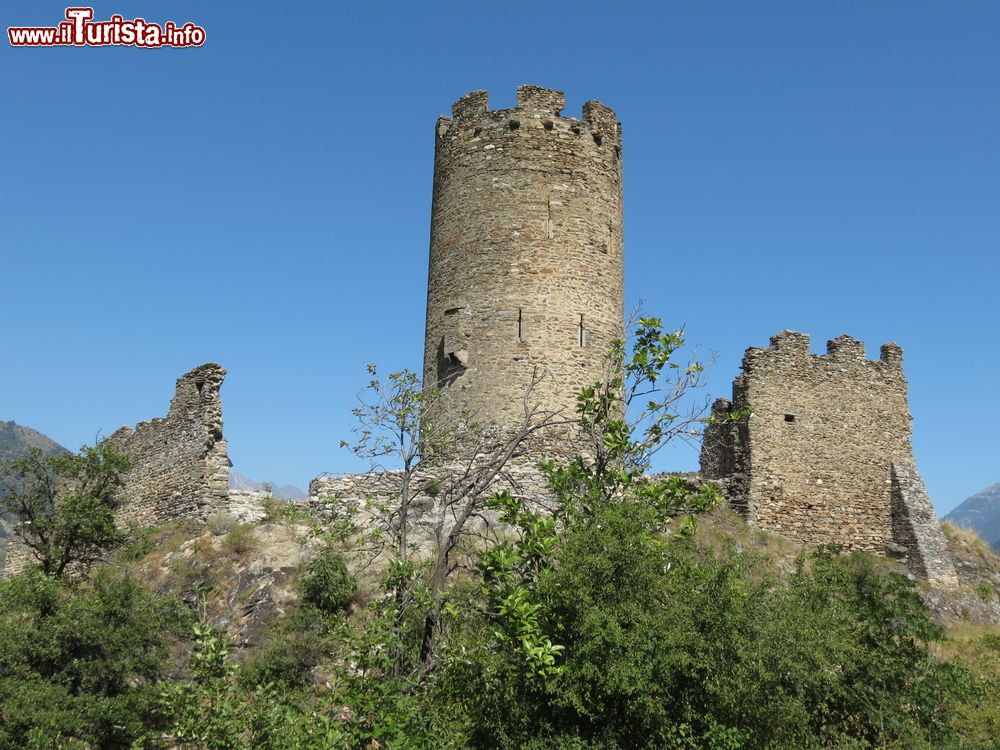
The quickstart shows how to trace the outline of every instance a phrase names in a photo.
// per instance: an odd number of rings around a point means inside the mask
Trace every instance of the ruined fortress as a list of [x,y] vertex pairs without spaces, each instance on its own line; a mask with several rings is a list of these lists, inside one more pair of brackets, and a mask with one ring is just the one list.
[[[425,387],[441,388],[432,419],[445,422],[470,416],[485,429],[512,430],[522,417],[525,388],[544,372],[533,397],[549,412],[574,415],[578,390],[605,377],[607,344],[623,336],[622,130],[613,111],[598,101],[586,102],[580,119],[563,116],[564,93],[534,86],[520,86],[514,109],[489,110],[486,91],[463,96],[436,125],[434,175],[423,378]],[[955,573],[931,503],[914,464],[906,385],[899,346],[885,344],[879,360],[867,361],[863,344],[845,336],[829,342],[826,355],[812,355],[806,335],[787,331],[772,338],[770,347],[748,349],[731,400],[719,399],[713,409],[716,419],[706,428],[701,456],[702,477],[723,485],[730,502],[750,523],[807,544],[837,543],[847,548],[903,556],[913,573],[944,585],[956,583]],[[219,392],[226,371],[210,363],[181,376],[167,417],[117,431],[112,438],[134,463],[125,483],[123,520],[152,524],[227,507],[227,461]],[[310,484],[311,504],[321,510],[363,497],[391,493],[394,475],[390,473],[319,477]],[[572,426],[547,433],[522,460],[508,468],[505,479],[529,494],[547,491],[536,466],[541,455],[573,453]],[[436,498],[428,494],[417,499],[416,509],[431,510]]]
[[[786,330],[772,337],[769,348],[748,348],[730,400],[718,399],[713,406],[714,421],[704,431],[700,463],[703,478],[723,480],[731,504],[752,524],[784,535],[808,546],[831,543],[879,554],[905,554],[910,569],[921,577],[950,585],[958,580],[932,505],[915,466],[911,445],[911,422],[900,347],[890,343],[882,346],[880,360],[867,360],[863,343],[844,335],[828,342],[826,355],[811,355],[809,336]],[[734,412],[745,414],[735,421],[726,418]]]

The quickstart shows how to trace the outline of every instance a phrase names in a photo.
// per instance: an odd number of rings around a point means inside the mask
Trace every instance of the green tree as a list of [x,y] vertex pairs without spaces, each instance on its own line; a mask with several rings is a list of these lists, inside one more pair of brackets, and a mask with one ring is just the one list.
[[[390,672],[396,677],[413,672],[422,677],[434,668],[449,579],[455,569],[454,555],[470,534],[470,527],[487,505],[493,485],[509,462],[536,431],[568,421],[565,416],[544,411],[534,400],[534,391],[543,376],[537,372],[525,389],[521,423],[503,434],[481,429],[463,413],[442,419],[435,407],[442,394],[437,388],[423,389],[416,374],[406,369],[381,378],[374,364],[368,366],[369,382],[359,397],[359,406],[353,411],[358,423],[355,442],[341,444],[372,463],[373,470],[391,470],[381,476],[380,497],[366,497],[360,528],[350,528],[341,538],[351,537],[370,559],[380,556],[387,569],[386,584],[392,595],[394,630],[388,647],[395,657]],[[422,556],[429,559],[423,570],[418,569],[413,549],[414,503],[420,492],[434,497],[435,506],[429,517],[422,519],[425,528],[431,528]]]
[[45,739],[38,747],[77,747],[126,748],[156,725],[156,682],[166,666],[170,647],[187,624],[187,610],[178,599],[146,593],[136,581],[111,569],[102,569],[85,588],[33,569],[0,583],[0,748],[23,748]]
[[47,456],[34,449],[28,457],[6,462],[0,469],[0,475],[5,478],[0,493],[0,508],[14,519],[14,536],[28,551],[32,559],[46,575],[63,575],[70,567],[86,568],[125,540],[125,536],[115,525],[115,513],[121,502],[118,492],[129,465],[128,460],[106,440],[82,448],[79,454],[67,453]]
[[543,631],[536,589],[541,579],[554,565],[561,532],[594,523],[603,511],[623,504],[646,524],[647,533],[663,532],[679,515],[687,519],[675,533],[686,534],[693,530],[693,514],[711,508],[720,497],[712,484],[695,488],[677,477],[655,477],[647,474],[652,457],[674,438],[695,436],[703,422],[704,407],[689,405],[694,391],[700,386],[703,366],[693,361],[681,366],[673,360],[684,343],[682,331],[665,332],[659,318],[641,317],[636,320],[628,352],[625,340],[611,342],[606,379],[583,389],[578,396],[578,428],[584,439],[585,452],[563,466],[548,460],[542,465],[556,499],[550,513],[544,513],[506,492],[492,499],[491,506],[500,512],[500,521],[517,532],[516,540],[501,539],[481,554],[479,565],[490,610],[500,626],[492,632],[501,641],[517,647],[528,669],[542,677],[558,674],[557,660],[563,647],[552,640],[554,635]]

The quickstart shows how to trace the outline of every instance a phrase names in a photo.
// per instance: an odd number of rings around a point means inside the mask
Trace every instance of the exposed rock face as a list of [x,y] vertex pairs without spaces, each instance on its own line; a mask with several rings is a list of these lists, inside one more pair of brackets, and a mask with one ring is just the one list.
[[223,506],[227,501],[229,462],[226,443],[222,429],[222,407],[220,388],[227,372],[218,364],[208,362],[179,377],[167,416],[138,424],[134,430],[124,426],[109,438],[131,461],[132,467],[126,476],[122,494],[125,502],[121,519],[144,525],[152,525],[169,520],[204,514],[207,508]]
[[[518,88],[516,108],[490,111],[486,91],[468,93],[452,106],[452,115],[437,122],[424,363],[424,386],[443,388],[445,397],[433,407],[432,422],[451,423],[467,412],[478,423],[504,429],[517,427],[522,420],[524,392],[536,372],[547,373],[534,395],[541,409],[574,417],[578,390],[605,377],[605,357],[610,340],[622,337],[624,311],[623,276],[621,128],[613,111],[596,100],[585,103],[581,119],[559,116],[564,106],[563,92],[526,85]],[[563,435],[536,442],[537,453],[552,453],[568,445]]]
[[706,429],[701,457],[702,473],[708,478],[726,480],[733,505],[752,523],[808,545],[837,543],[847,548],[884,554],[899,545],[907,550],[908,563],[915,574],[948,585],[956,583],[955,571],[931,504],[914,464],[910,440],[912,419],[909,412],[901,349],[894,344],[883,345],[879,361],[866,360],[864,344],[844,335],[828,343],[826,356],[811,355],[807,335],[786,330],[772,338],[770,348],[748,348],[743,361],[743,373],[734,381],[732,402],[720,398],[712,409],[718,418],[730,410],[752,408],[753,415],[733,422],[722,419]]

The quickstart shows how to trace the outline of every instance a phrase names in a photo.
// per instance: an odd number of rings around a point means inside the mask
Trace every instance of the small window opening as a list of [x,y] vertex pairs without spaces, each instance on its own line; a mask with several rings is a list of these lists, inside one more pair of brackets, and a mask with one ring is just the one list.
[[509,121],[509,129],[512,131],[517,130],[520,126],[520,121],[516,120],[513,120]]
[[793,414],[785,414],[784,417],[784,421],[787,423],[794,423],[796,420],[796,416]]
[[552,131],[554,126],[553,122],[549,120],[549,121],[544,121],[543,126],[546,131]]
[[522,308],[519,308],[518,310],[517,331],[518,339],[523,341],[524,337],[524,330]]
[[482,128],[480,127],[475,127],[473,132],[473,136],[478,136],[482,133]]
[[580,313],[579,328],[579,346],[581,347],[585,346],[585,338],[584,315]]
[[579,125],[575,124],[571,126],[571,131],[575,134],[579,135],[581,131]]
[[603,142],[603,138],[601,134],[595,134],[597,133],[593,134],[593,139],[595,143],[597,146],[601,146]]

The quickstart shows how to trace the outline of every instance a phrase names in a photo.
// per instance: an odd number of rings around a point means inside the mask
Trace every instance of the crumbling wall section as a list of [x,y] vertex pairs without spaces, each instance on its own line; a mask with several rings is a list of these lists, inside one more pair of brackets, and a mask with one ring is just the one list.
[[[226,442],[222,430],[222,406],[220,388],[227,372],[218,364],[207,363],[192,370],[176,380],[176,390],[166,417],[139,423],[134,430],[126,426],[113,433],[108,440],[129,459],[131,467],[123,477],[117,521],[120,525],[149,526],[191,517],[203,517],[216,509],[225,509],[229,506],[228,489],[229,462]],[[34,561],[31,551],[14,536],[8,546],[4,569],[6,575],[15,574]]]
[[[395,522],[391,512],[398,504],[403,476],[400,471],[373,471],[368,473],[320,476],[310,481],[308,507],[326,522],[351,518],[356,526],[363,529],[386,528]],[[429,553],[437,542],[437,528],[443,528],[446,534],[463,504],[448,497],[449,488],[461,487],[460,479],[468,469],[468,462],[422,467],[411,476],[410,542],[416,554]],[[542,470],[516,461],[506,467],[484,493],[490,495],[506,490],[544,509],[553,498]],[[496,513],[483,511],[476,514],[469,524],[469,530],[484,532],[500,528]]]
[[952,558],[924,483],[914,463],[910,461],[900,460],[891,462],[892,499],[893,523],[895,541],[906,548],[909,567],[915,573],[923,578],[944,585],[954,586],[959,583]]
[[139,423],[136,428],[122,427],[110,437],[114,446],[129,458],[132,466],[124,478],[120,521],[142,525],[154,525],[177,519],[201,515],[227,503],[229,463],[226,441],[223,434],[221,387],[227,371],[220,365],[208,362],[177,378],[175,394],[166,417]]

